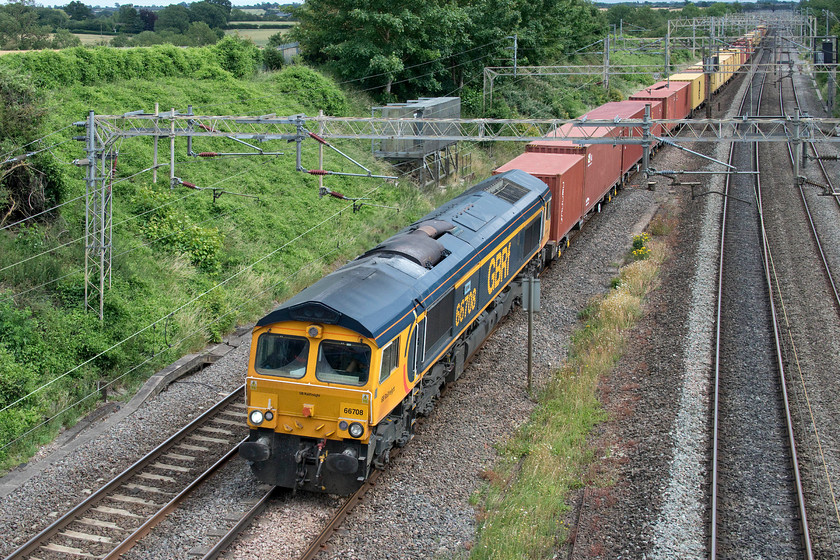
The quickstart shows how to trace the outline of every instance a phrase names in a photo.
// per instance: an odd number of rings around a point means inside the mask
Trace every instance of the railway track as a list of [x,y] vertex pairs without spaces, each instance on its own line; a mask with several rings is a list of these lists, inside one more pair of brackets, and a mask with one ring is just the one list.
[[[803,181],[797,179],[796,183],[800,196],[811,230],[831,291],[838,313],[840,313],[840,291],[823,246],[823,241],[814,220],[803,185]],[[821,172],[825,185],[830,193],[836,192],[836,188],[832,179],[826,168],[818,147],[815,142],[806,142],[805,147],[811,149]],[[791,79],[791,87],[795,105],[794,112],[798,114],[801,106],[795,84]],[[793,144],[787,143],[787,149],[792,168],[795,168]],[[779,102],[782,114],[788,114],[785,109],[785,105],[782,86],[779,90]],[[840,208],[840,198],[833,196],[836,203]]]
[[[727,175],[721,239],[715,358],[710,541],[710,557],[799,557],[812,558],[804,495],[798,468],[791,416],[787,397],[776,313],[772,298],[772,284],[763,214],[760,175]],[[732,144],[729,163],[739,168],[761,169],[757,146]],[[739,114],[743,112],[749,97],[750,106],[760,107],[767,73],[749,76],[754,81],[741,103]]]
[[244,421],[244,384],[168,439],[11,554],[6,560],[29,558],[49,559],[70,558],[116,558],[130,549],[208,477],[235,456],[239,443],[247,437],[247,426]]
[[[795,149],[789,144],[781,158],[787,158],[794,190],[789,183],[773,191],[773,203],[766,214],[773,225],[771,238],[775,283],[774,297],[783,313],[783,356],[789,372],[788,385],[796,411],[796,430],[801,460],[815,556],[837,557],[836,544],[840,538],[840,510],[835,490],[840,484],[840,465],[835,434],[838,417],[835,411],[838,369],[834,357],[838,352],[836,341],[840,330],[840,303],[836,273],[840,266],[840,253],[837,249],[840,202],[836,196],[819,196],[836,190],[818,145],[806,141],[803,148],[812,152],[818,164],[808,169],[795,166]],[[785,76],[780,82],[779,105],[781,114],[800,114],[804,112],[794,76]],[[797,232],[796,240],[807,236],[807,241],[794,243],[790,241],[792,230]],[[826,297],[832,301],[827,306]]]

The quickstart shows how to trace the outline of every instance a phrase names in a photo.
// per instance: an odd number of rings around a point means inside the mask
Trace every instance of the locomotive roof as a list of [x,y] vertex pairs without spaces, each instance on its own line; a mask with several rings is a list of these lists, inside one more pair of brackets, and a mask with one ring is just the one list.
[[257,322],[257,327],[290,320],[297,320],[340,325],[373,339],[381,346],[402,331],[414,319],[413,315],[432,305],[457,279],[452,275],[477,253],[490,252],[494,247],[490,242],[496,235],[520,220],[535,203],[550,197],[547,184],[519,170],[512,170],[481,182],[346,265],[318,281],[291,298]]

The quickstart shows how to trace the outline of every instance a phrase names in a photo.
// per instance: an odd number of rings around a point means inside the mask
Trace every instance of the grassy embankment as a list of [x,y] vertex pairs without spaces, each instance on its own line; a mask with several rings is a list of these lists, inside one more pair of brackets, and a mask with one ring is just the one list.
[[[627,332],[641,316],[646,295],[656,287],[659,268],[668,256],[664,242],[637,237],[634,241],[634,252],[627,257],[631,262],[622,268],[610,291],[592,303],[580,314],[581,324],[573,333],[567,361],[558,369],[538,396],[538,403],[529,420],[499,449],[500,457],[493,469],[485,472],[486,484],[472,499],[479,512],[478,538],[471,551],[471,559],[552,558],[569,536],[569,528],[564,522],[571,493],[581,487],[593,457],[587,442],[588,435],[595,425],[607,418],[596,396],[599,379],[610,372],[622,354]],[[652,232],[665,233],[671,228],[663,221],[658,221],[651,226]],[[613,480],[589,480],[590,484],[609,486]]]
[[[160,169],[158,183],[152,183],[153,142],[148,137],[119,140],[113,196],[113,275],[105,296],[105,321],[99,323],[96,313],[84,311],[84,171],[69,162],[84,157],[83,143],[68,139],[85,131],[72,126],[51,138],[53,157],[32,163],[61,178],[63,202],[79,198],[46,220],[0,232],[0,408],[12,405],[0,414],[0,472],[27,458],[37,447],[98,403],[98,387],[107,383],[110,398],[125,398],[156,369],[259,316],[274,304],[452,196],[453,191],[420,191],[404,180],[395,185],[379,180],[326,176],[326,187],[394,209],[365,206],[356,214],[347,202],[317,195],[318,178],[295,171],[295,143],[275,142],[260,145],[263,150],[286,152],[280,156],[209,159],[188,157],[184,140],[177,140],[175,175],[202,188],[228,191],[214,201],[211,190],[170,189],[168,164]],[[158,48],[40,53],[3,57],[3,63],[27,69],[41,85],[46,113],[45,132],[59,130],[84,119],[90,109],[101,115],[153,109],[186,111],[190,103],[197,114],[264,115],[315,114],[321,108],[329,114],[364,114],[363,101],[349,98],[332,83],[309,69],[295,67],[276,73],[253,73],[243,61],[252,55],[218,50]],[[390,170],[371,156],[368,142],[338,142],[338,147],[381,175]],[[224,140],[195,140],[194,151],[244,152],[244,145]],[[358,168],[327,149],[325,169],[358,172]],[[316,142],[305,141],[303,167],[318,168]],[[161,142],[161,160],[168,161],[168,141]],[[46,420],[48,424],[27,437],[23,434]]]

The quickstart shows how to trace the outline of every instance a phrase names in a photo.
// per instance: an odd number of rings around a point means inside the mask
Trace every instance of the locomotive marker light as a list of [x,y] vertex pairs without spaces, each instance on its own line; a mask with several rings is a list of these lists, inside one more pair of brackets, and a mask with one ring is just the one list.
[[533,352],[533,339],[532,335],[533,329],[533,314],[540,312],[540,279],[528,276],[523,278],[523,294],[522,296],[523,308],[528,314],[528,333],[527,388],[529,396],[532,394],[532,374]]
[[253,425],[260,425],[263,421],[264,417],[263,413],[259,410],[254,410],[249,414],[249,419]]
[[351,436],[355,438],[359,438],[364,434],[364,429],[361,424],[357,422],[353,422],[349,427],[348,431]]

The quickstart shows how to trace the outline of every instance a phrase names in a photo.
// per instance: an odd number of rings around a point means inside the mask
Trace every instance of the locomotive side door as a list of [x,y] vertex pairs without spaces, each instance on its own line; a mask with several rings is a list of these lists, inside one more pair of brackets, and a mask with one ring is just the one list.
[[417,323],[409,336],[409,342],[406,365],[408,382],[413,384],[418,374],[418,368],[422,363],[424,358],[426,319],[425,317]]

